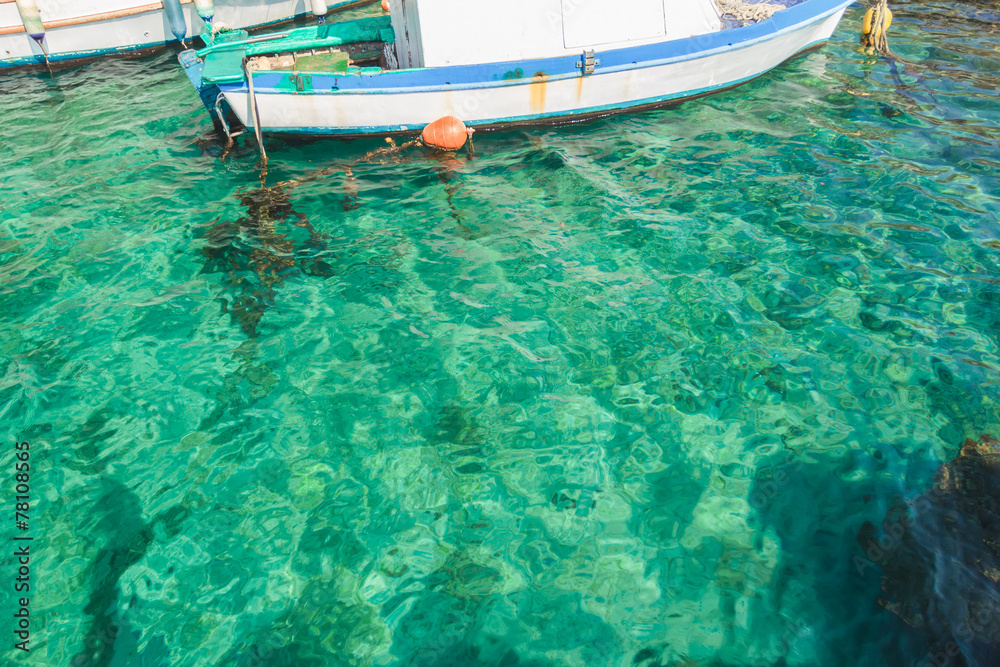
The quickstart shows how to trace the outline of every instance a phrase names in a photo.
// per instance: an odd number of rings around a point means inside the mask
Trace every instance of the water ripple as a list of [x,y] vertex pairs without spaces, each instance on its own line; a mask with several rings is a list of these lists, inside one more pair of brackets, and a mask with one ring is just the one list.
[[273,140],[271,189],[257,190],[250,143],[220,163],[208,122],[169,52],[144,60],[103,61],[48,76],[14,73],[0,82],[7,117],[0,146],[0,290],[3,416],[36,450],[38,589],[32,600],[39,644],[24,664],[289,665],[844,665],[910,664],[924,656],[923,641],[877,605],[878,579],[857,569],[855,536],[865,521],[879,522],[895,499],[920,493],[965,438],[1000,431],[997,401],[1000,287],[997,13],[991,4],[909,3],[898,6],[891,36],[898,63],[865,57],[855,42],[861,8],[852,8],[832,44],[739,89],[672,108],[563,127],[477,135],[478,157],[441,160],[420,152],[303,182],[318,169],[362,155],[377,142]]

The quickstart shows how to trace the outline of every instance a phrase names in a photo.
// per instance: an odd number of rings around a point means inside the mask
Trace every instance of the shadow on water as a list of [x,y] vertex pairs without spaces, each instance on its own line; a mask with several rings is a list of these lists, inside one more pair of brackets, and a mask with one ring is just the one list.
[[[889,493],[870,477],[863,481],[848,480],[837,472],[863,468],[874,470],[885,467],[878,460],[864,461],[866,453],[854,453],[849,460],[803,462],[787,455],[779,455],[765,468],[768,472],[756,481],[751,497],[762,501],[757,508],[757,519],[764,529],[773,529],[780,542],[780,564],[769,592],[778,607],[788,609],[794,618],[787,619],[786,649],[792,654],[797,643],[805,641],[833,664],[870,665],[908,665],[925,650],[924,642],[877,606],[878,580],[876,573],[857,566],[858,551],[853,529],[833,530],[816,527],[841,525],[843,516],[877,515],[878,500]],[[879,655],[873,655],[872,647],[877,647]]]
[[[924,493],[924,508],[902,500],[912,486],[923,491],[937,463],[926,447],[918,454],[896,442],[876,442],[870,448],[816,456],[807,463],[788,452],[776,454],[762,467],[751,496],[761,528],[773,530],[779,539],[781,564],[770,591],[781,608],[801,609],[798,621],[813,632],[809,640],[836,664],[869,665],[994,665],[996,647],[975,633],[967,643],[948,644],[963,617],[985,608],[997,617],[996,569],[990,566],[1000,552],[993,538],[976,539],[979,534],[994,535],[998,503],[995,492],[1000,448],[988,437],[980,452],[969,439],[958,459],[943,467],[964,491]],[[970,431],[987,417],[990,400],[975,381],[957,379],[937,358],[931,358],[914,383],[924,388],[942,427],[936,436],[946,442],[962,442],[958,434]],[[966,662],[958,653],[960,644],[964,654],[989,654],[991,660]],[[838,530],[815,528],[824,526],[843,526]],[[956,563],[979,563],[964,568]],[[914,520],[907,515],[917,509]]]
[[[71,660],[73,666],[104,667],[113,664],[140,664],[131,659],[124,661],[122,654],[134,655],[137,650],[138,632],[131,629],[128,610],[138,602],[134,597],[123,612],[119,612],[120,579],[125,572],[144,557],[157,532],[169,538],[178,534],[182,523],[192,512],[178,504],[145,523],[142,519],[142,505],[137,495],[123,483],[105,477],[101,481],[101,496],[95,503],[96,512],[79,528],[82,534],[103,536],[107,543],[98,551],[91,567],[92,591],[83,613],[92,618],[83,642],[84,648]],[[162,639],[154,639],[147,646],[146,653],[159,653],[165,660],[167,650]],[[151,664],[160,664],[155,659]]]
[[[395,272],[388,261],[372,259],[360,265],[350,252],[346,262],[337,263],[341,253],[334,251],[325,237],[315,229],[307,217],[294,208],[291,195],[299,186],[338,175],[343,177],[341,207],[345,213],[360,208],[357,180],[352,169],[360,163],[377,164],[406,162],[413,156],[402,152],[415,144],[396,145],[392,142],[348,164],[336,164],[313,172],[302,178],[238,192],[236,196],[247,213],[235,221],[216,221],[205,230],[202,252],[205,258],[202,272],[224,275],[220,299],[223,310],[248,338],[232,354],[239,367],[224,378],[216,409],[202,421],[200,429],[211,430],[226,411],[248,406],[271,392],[280,379],[269,363],[258,363],[260,328],[267,312],[273,308],[280,288],[288,282],[304,276],[327,279],[336,276],[341,284],[334,288],[347,300],[368,301],[375,292],[399,283],[396,279],[387,279]],[[434,172],[445,187],[452,213],[463,234],[472,233],[462,225],[460,213],[452,201],[462,184],[454,178],[462,162],[446,155],[433,165]],[[382,275],[384,285],[377,285],[379,278],[361,273]],[[223,440],[231,434],[224,431],[217,439]],[[402,354],[399,347],[393,346],[394,354]],[[360,290],[359,277],[367,287]]]

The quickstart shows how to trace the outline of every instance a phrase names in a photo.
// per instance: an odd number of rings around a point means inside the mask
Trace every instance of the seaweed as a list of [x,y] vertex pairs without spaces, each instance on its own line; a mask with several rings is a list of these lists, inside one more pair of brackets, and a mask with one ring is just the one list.
[[333,269],[320,257],[329,247],[305,216],[294,210],[288,193],[289,183],[274,185],[237,194],[241,204],[247,209],[247,215],[235,221],[216,222],[205,234],[207,242],[203,249],[206,260],[203,272],[219,272],[227,275],[226,289],[234,292],[231,300],[223,298],[223,309],[249,338],[257,338],[259,324],[267,311],[274,306],[276,291],[288,279],[297,274],[327,278],[333,275]]

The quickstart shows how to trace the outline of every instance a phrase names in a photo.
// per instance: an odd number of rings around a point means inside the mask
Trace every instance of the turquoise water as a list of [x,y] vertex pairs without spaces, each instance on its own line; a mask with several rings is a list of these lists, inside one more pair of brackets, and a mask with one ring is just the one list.
[[[0,391],[4,431],[32,447],[32,652],[3,647],[6,664],[142,666],[525,665],[870,666],[924,664],[923,640],[878,605],[879,569],[859,565],[856,535],[865,520],[879,524],[894,499],[920,494],[965,438],[1000,432],[1000,272],[999,13],[996,4],[897,4],[890,46],[906,63],[864,57],[855,42],[862,9],[852,8],[831,44],[739,89],[672,108],[569,126],[476,135],[476,156],[441,159],[418,150],[310,180],[317,170],[357,159],[380,142],[268,139],[272,189],[259,190],[252,140],[222,161],[209,121],[171,52],[147,59],[98,62],[54,75],[21,73],[0,78],[0,258]],[[0,583],[0,614],[16,610],[10,557]],[[1,454],[5,471],[15,462],[12,444]]]

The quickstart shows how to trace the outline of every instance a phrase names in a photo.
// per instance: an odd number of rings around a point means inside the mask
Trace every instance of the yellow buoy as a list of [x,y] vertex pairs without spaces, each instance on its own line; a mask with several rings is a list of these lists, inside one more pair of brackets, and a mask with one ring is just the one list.
[[878,0],[875,6],[867,10],[864,15],[861,28],[862,32],[861,42],[868,50],[872,49],[888,55],[887,33],[893,18],[892,11],[888,8],[886,0]]

